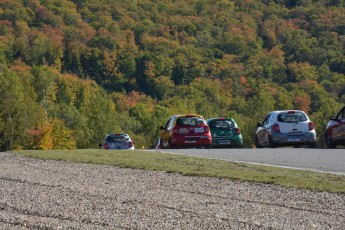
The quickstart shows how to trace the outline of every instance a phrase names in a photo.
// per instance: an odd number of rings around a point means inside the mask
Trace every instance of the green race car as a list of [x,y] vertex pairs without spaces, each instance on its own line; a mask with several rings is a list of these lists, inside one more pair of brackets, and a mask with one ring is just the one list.
[[210,129],[212,137],[212,147],[234,147],[241,148],[243,144],[243,141],[240,129],[239,128],[234,120],[230,118],[210,118],[212,119],[207,119],[206,122]]

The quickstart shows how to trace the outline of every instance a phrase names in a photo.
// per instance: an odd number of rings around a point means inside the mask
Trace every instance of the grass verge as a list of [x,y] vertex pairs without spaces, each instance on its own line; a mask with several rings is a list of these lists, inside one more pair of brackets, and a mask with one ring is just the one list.
[[296,170],[274,167],[264,166],[210,159],[178,155],[164,154],[157,151],[146,151],[136,150],[132,151],[116,150],[81,149],[79,150],[21,150],[15,152],[28,157],[33,157],[42,159],[63,160],[80,163],[85,163],[102,164],[135,169],[144,169],[156,171],[163,171],[171,173],[177,173],[188,176],[196,176],[215,177],[233,179],[243,181],[248,181],[278,185],[290,188],[306,189],[336,193],[345,193],[345,176],[301,170]]

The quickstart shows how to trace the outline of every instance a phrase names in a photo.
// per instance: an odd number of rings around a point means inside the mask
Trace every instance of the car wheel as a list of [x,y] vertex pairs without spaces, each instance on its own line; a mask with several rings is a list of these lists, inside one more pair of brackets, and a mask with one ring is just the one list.
[[311,142],[309,143],[308,144],[309,148],[316,148],[316,142]]
[[209,149],[213,148],[212,147],[212,144],[205,144],[207,145],[203,145],[202,148]]
[[325,137],[325,141],[328,149],[329,148],[336,148],[336,145],[332,142],[331,137],[329,133],[330,132],[326,132]]
[[276,148],[276,145],[272,139],[271,135],[270,137],[269,135],[269,147],[272,148]]
[[169,149],[170,147],[170,142],[168,142],[168,146],[164,146],[163,143],[163,142],[160,143],[161,149]]
[[262,148],[262,147],[259,143],[257,135],[255,138],[255,142],[256,148]]
[[174,147],[171,142],[171,139],[169,139],[168,143],[168,147],[169,149],[173,149]]

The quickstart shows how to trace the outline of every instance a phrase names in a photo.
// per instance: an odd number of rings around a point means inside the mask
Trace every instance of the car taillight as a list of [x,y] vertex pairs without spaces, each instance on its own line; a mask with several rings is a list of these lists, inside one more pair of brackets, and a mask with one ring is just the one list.
[[209,131],[209,127],[207,125],[204,129],[204,133],[208,133]]
[[173,133],[176,134],[178,133],[178,130],[175,126],[173,129]]
[[241,132],[239,128],[235,128],[235,131],[237,135],[241,134]]
[[130,141],[129,144],[129,148],[133,147],[133,142]]
[[276,132],[280,132],[280,129],[279,124],[275,123],[273,126],[273,130]]
[[314,128],[314,126],[312,122],[309,122],[309,131],[313,130]]
[[108,144],[105,143],[104,145],[104,149],[108,149]]

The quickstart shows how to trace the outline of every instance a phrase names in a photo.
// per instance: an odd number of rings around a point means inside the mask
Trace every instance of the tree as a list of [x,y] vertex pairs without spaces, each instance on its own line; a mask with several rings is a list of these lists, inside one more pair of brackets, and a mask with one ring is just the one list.
[[299,94],[298,92],[294,99],[294,108],[301,110],[307,113],[309,113],[311,109],[311,103],[310,96],[307,94],[303,92],[300,92]]
[[51,132],[50,130],[53,141],[53,148],[56,149],[75,149],[76,147],[76,141],[74,137],[73,131],[66,128],[63,121],[56,119],[54,119],[51,123],[52,129]]
[[160,76],[162,77],[155,78],[153,84],[153,90],[155,93],[154,97],[155,96],[158,100],[163,100],[167,98],[172,92],[174,85],[175,84],[171,81],[170,77],[164,76]]
[[315,67],[310,65],[309,63],[298,63],[294,62],[288,65],[288,67],[290,74],[291,80],[295,81],[310,80],[315,80],[318,78],[318,74]]
[[26,131],[31,129],[40,123],[43,119],[43,110],[35,102],[35,98],[36,96],[33,89],[25,90],[31,87],[26,84],[22,84],[21,79],[15,73],[9,72],[5,72],[4,74],[0,74],[0,118],[3,129],[3,137],[5,141],[9,143],[10,149],[24,148],[28,146]]

